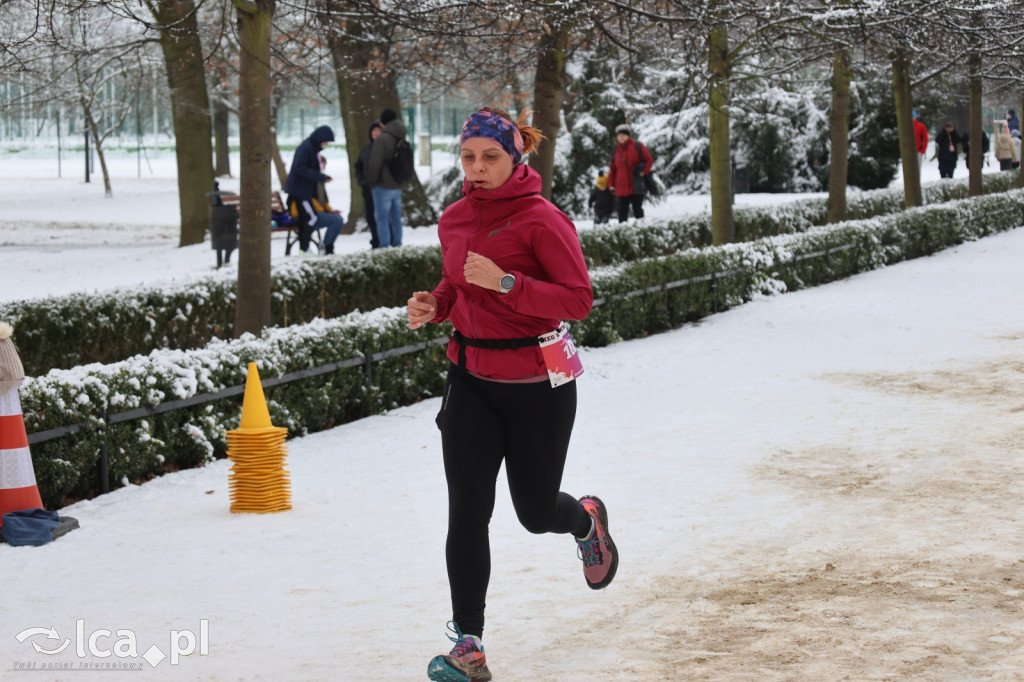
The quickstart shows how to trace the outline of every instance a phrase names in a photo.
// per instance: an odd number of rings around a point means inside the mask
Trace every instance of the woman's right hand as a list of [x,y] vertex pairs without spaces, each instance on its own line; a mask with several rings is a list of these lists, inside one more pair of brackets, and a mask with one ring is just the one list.
[[407,303],[408,327],[411,329],[417,329],[423,324],[432,320],[437,315],[437,302],[435,297],[430,292],[419,291],[413,293],[411,298],[409,298]]

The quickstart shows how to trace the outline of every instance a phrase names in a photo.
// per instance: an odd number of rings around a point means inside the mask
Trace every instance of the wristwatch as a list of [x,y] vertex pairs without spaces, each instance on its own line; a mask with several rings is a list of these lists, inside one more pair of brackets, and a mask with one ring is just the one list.
[[510,274],[504,274],[499,281],[499,290],[501,294],[507,294],[514,288],[516,281],[515,275]]

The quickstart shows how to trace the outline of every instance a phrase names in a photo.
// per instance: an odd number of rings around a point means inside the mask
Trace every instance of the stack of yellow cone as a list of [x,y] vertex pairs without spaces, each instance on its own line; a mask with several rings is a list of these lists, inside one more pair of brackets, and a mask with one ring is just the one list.
[[230,511],[238,513],[273,513],[291,509],[291,499],[289,474],[284,468],[286,453],[285,441],[287,428],[273,427],[255,363],[249,363],[249,367],[239,428],[226,433],[228,446],[227,457],[234,462],[229,479]]

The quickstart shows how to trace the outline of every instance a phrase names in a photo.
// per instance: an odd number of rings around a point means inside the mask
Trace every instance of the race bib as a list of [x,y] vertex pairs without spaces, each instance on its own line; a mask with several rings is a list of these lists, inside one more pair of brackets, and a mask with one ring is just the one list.
[[563,321],[557,329],[539,337],[539,343],[551,386],[555,387],[572,381],[583,373],[582,365],[575,346],[567,327]]

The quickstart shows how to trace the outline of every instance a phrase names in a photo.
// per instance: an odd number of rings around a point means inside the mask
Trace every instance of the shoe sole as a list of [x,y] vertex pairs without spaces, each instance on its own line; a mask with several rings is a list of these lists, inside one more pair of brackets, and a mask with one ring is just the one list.
[[605,505],[597,496],[591,495],[585,495],[582,499],[590,499],[597,503],[598,516],[601,524],[604,529],[606,538],[606,543],[612,555],[612,563],[606,576],[599,583],[592,583],[587,579],[587,583],[590,588],[594,590],[599,590],[608,586],[614,578],[617,571],[618,559],[618,554],[617,549],[612,539],[608,525],[607,511]]
[[487,682],[491,680],[492,676],[489,670],[482,671],[478,674],[471,677],[461,670],[452,666],[448,661],[448,656],[440,655],[433,658],[428,665],[428,679],[434,682]]

